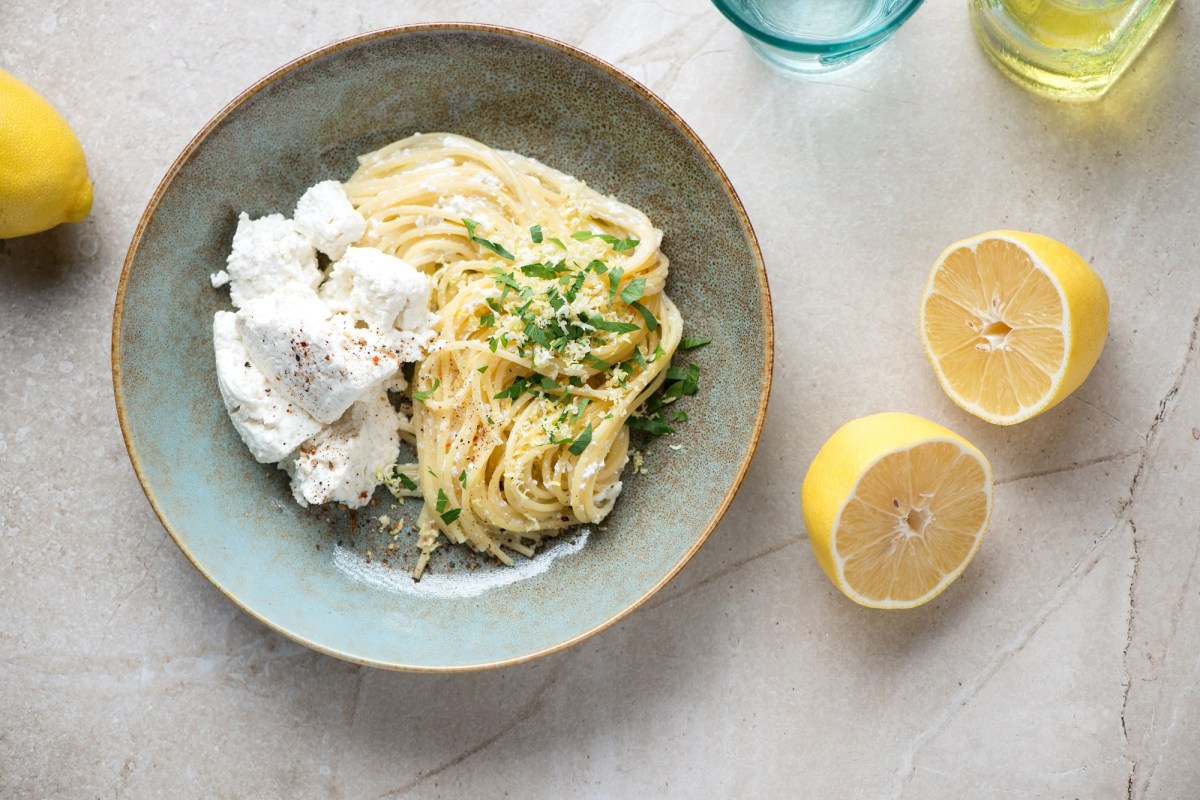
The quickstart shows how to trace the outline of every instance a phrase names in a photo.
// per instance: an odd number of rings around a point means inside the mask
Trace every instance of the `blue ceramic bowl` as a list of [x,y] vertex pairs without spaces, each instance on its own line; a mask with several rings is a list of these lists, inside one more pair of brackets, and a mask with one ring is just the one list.
[[[141,218],[122,272],[114,314],[113,365],[117,409],[133,466],[158,517],[183,552],[212,583],[246,612],[288,637],[326,653],[371,666],[426,671],[468,670],[515,663],[559,650],[616,622],[664,585],[709,537],[742,480],[762,428],[772,368],[772,319],[766,275],[752,228],[731,185],[707,149],[663,101],[607,64],[564,44],[514,30],[467,24],[433,24],[379,31],[330,45],[281,68],[244,92],[200,131],[168,171]],[[416,131],[452,131],[537,158],[645,210],[662,230],[671,270],[668,288],[688,323],[684,334],[710,336],[713,344],[688,354],[703,367],[701,393],[686,402],[690,419],[670,441],[652,444],[645,475],[625,475],[626,488],[604,528],[567,537],[516,569],[480,563],[448,547],[419,585],[407,578],[399,553],[388,553],[378,517],[416,519],[417,503],[398,504],[383,490],[360,512],[302,509],[292,501],[285,474],[250,457],[226,416],[214,376],[211,316],[228,305],[227,292],[212,289],[207,277],[224,263],[239,212],[287,214],[305,188],[321,179],[349,177],[357,156]]]

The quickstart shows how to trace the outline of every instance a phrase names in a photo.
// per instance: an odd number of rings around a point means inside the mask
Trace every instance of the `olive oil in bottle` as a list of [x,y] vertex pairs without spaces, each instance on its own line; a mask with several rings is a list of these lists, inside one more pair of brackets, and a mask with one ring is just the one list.
[[1039,93],[1070,100],[1091,100],[1099,98],[1120,76],[1154,34],[1176,0],[970,0],[976,34],[986,53],[999,68],[1019,83]]

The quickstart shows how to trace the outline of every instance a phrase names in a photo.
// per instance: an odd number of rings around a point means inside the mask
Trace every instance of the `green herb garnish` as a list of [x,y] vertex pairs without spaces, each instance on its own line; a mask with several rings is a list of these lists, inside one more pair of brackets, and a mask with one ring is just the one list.
[[541,225],[535,225],[530,228],[530,235],[533,243],[541,243],[543,240],[543,235]]
[[415,400],[422,402],[426,401],[440,386],[440,379],[435,378],[429,389],[421,391],[414,391],[413,395]]
[[436,504],[436,511],[440,514],[445,510],[448,504],[448,498],[443,489],[439,489]]
[[679,350],[688,350],[700,347],[708,344],[711,342],[711,338],[691,337],[687,337],[682,340],[679,346]]
[[523,332],[528,339],[545,348],[550,349],[550,340],[545,331],[539,327],[530,318],[526,323]]
[[648,308],[639,302],[634,301],[629,303],[632,308],[639,312],[643,319],[649,331],[654,332],[658,326],[658,322]]
[[614,251],[621,252],[635,248],[640,242],[632,238],[620,239],[611,235],[606,234],[594,233],[590,231],[582,231],[571,234],[571,238],[580,241],[586,241],[594,238],[598,238],[610,245]]
[[626,333],[638,330],[639,326],[635,324],[608,320],[599,315],[591,315],[587,317],[586,322],[596,329],[616,333]]
[[592,426],[589,422],[584,430],[579,436],[575,438],[574,443],[567,449],[571,454],[578,456],[582,454],[591,441],[592,437]]
[[405,473],[397,469],[393,471],[393,475],[400,483],[403,488],[412,491],[419,489],[417,483]]
[[440,516],[444,524],[449,525],[456,521],[460,516],[462,509],[460,508],[453,508],[441,513]]
[[639,300],[643,295],[646,282],[646,278],[638,278],[629,282],[621,291],[620,295],[622,300],[628,304],[632,304]]
[[530,277],[535,277],[553,280],[566,270],[565,260],[560,260],[556,265],[548,261],[543,263],[536,263],[523,266],[520,269],[523,274]]
[[624,270],[618,266],[610,269],[608,274],[609,290],[609,305],[611,305],[616,295],[618,286]]
[[462,218],[461,221],[467,229],[469,240],[489,250],[502,258],[511,261],[515,260],[514,256],[506,250],[503,246],[480,237],[475,236],[475,230],[479,223],[473,220],[466,218]]
[[667,423],[657,416],[651,417],[631,416],[627,418],[625,425],[636,430],[641,430],[656,436],[675,433],[674,429],[670,427]]
[[613,365],[591,353],[589,353],[584,356],[584,362],[600,371],[607,371],[611,369]]

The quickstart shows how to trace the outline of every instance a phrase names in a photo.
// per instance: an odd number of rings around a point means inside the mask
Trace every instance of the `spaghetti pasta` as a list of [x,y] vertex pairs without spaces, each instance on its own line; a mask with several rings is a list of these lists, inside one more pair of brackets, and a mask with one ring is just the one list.
[[344,188],[368,225],[360,243],[398,256],[433,279],[432,306],[440,345],[417,365],[412,381],[413,415],[410,430],[418,461],[402,469],[423,499],[418,538],[421,553],[413,577],[419,577],[441,536],[512,564],[511,551],[530,556],[541,541],[577,524],[603,521],[621,490],[620,474],[629,457],[628,418],[664,381],[683,329],[680,314],[664,291],[669,262],[659,248],[662,234],[641,211],[594,191],[580,181],[528,157],[493,149],[461,135],[417,134],[365,155]]

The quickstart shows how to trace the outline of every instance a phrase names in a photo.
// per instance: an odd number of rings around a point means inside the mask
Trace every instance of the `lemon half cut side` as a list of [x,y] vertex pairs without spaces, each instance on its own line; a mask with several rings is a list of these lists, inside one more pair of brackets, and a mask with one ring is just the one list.
[[994,231],[957,242],[944,250],[932,269],[921,300],[920,327],[924,348],[945,393],[964,410],[994,424],[1009,425],[1029,419],[1058,404],[1082,384],[1099,358],[1107,336],[1109,301],[1102,280],[1080,256],[1058,241],[1041,235],[1017,231]]
[[988,526],[993,502],[993,479],[990,465],[982,453],[965,439],[940,425],[910,414],[891,412],[864,417],[847,423],[832,435],[815,457],[801,487],[802,510],[814,555],[831,581],[851,600],[867,607],[895,609],[916,607],[936,597],[961,574],[976,553]]

